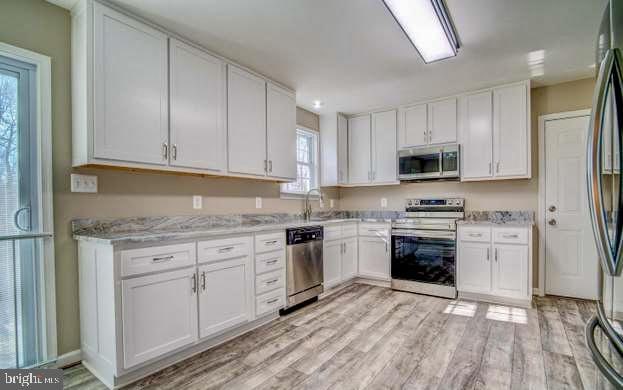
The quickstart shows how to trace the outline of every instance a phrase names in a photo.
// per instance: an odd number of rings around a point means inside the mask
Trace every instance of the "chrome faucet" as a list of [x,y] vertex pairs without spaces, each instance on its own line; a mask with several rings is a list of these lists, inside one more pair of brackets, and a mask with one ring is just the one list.
[[305,220],[308,221],[311,219],[312,209],[311,205],[309,201],[310,194],[315,191],[316,192],[317,192],[319,196],[320,202],[323,202],[323,195],[319,188],[311,188],[307,193],[305,199],[305,203],[303,215]]

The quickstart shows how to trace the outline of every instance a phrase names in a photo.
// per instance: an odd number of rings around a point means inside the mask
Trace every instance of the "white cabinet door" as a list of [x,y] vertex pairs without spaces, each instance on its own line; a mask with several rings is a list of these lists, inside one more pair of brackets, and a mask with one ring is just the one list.
[[390,276],[390,262],[389,241],[375,237],[359,237],[359,275],[363,277],[367,277],[376,279],[389,280]]
[[297,176],[296,149],[296,101],[295,96],[292,92],[285,90],[268,82],[267,87],[267,145],[268,175],[281,178],[296,180]]
[[399,131],[398,142],[399,148],[403,148],[427,145],[428,141],[427,104],[421,104],[413,106],[402,108],[399,114]]
[[458,243],[458,283],[457,288],[460,292],[483,293],[487,294],[491,292],[491,247],[490,243],[465,242],[462,241]]
[[457,141],[457,99],[454,98],[433,102],[428,104],[428,119],[429,143],[432,144],[449,143]]
[[194,267],[180,270],[172,271],[130,279],[122,280],[122,306],[123,316],[122,320],[124,352],[124,365],[126,369],[184,346],[194,343],[198,339],[197,324],[197,281]]
[[170,39],[170,122],[171,152],[170,165],[174,166],[221,171],[226,168],[226,130],[225,126],[226,104],[226,67],[223,61],[174,39]]
[[349,134],[349,184],[360,184],[370,182],[371,178],[371,124],[370,115],[366,115],[350,118],[348,122]]
[[461,145],[462,170],[461,179],[464,180],[488,178],[492,176],[492,100],[491,91],[480,93],[463,97],[461,103],[462,120],[460,141]]
[[96,158],[162,165],[166,165],[167,161],[164,151],[164,146],[168,141],[168,105],[167,36],[161,32],[102,5],[94,1],[93,8],[93,34],[94,136],[93,153]]
[[514,85],[493,89],[493,147],[494,177],[526,177],[530,175],[528,162],[530,150],[529,139],[529,129],[527,115],[527,85],[523,84]]
[[345,281],[355,277],[357,273],[358,244],[356,236],[351,238],[345,239],[341,242],[343,242],[344,248],[342,255],[341,278],[342,281]]
[[338,114],[337,119],[337,166],[338,170],[337,177],[338,184],[344,184],[348,183],[348,120],[344,115]]
[[325,241],[323,247],[323,265],[324,287],[329,288],[340,283],[341,279],[342,245],[342,240],[334,240],[332,241]]
[[391,111],[372,113],[372,181],[380,183],[393,182],[397,182],[396,137],[397,130],[396,127],[396,110]]
[[241,258],[209,264],[199,267],[198,277],[199,285],[199,336],[203,338],[251,320],[253,311],[252,304],[253,291],[252,293],[253,280],[250,257],[246,256]]
[[266,89],[264,80],[256,76],[234,66],[228,65],[228,117],[228,167],[230,172],[264,176],[266,171]]
[[529,297],[528,290],[528,245],[495,244],[494,249],[493,276],[493,294],[506,297],[517,298],[525,298]]

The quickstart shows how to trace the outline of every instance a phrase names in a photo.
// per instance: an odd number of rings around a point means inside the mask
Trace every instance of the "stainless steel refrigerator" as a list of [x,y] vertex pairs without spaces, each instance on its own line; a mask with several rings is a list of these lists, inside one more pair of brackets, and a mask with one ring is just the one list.
[[585,330],[587,344],[598,370],[596,374],[596,389],[623,388],[623,278],[621,274],[623,267],[623,203],[621,173],[623,166],[621,159],[623,120],[623,0],[611,0],[605,10],[597,39],[597,79],[594,94],[587,148],[587,172],[589,204],[596,244],[601,266],[600,279],[601,294],[597,306],[597,314],[590,319]]

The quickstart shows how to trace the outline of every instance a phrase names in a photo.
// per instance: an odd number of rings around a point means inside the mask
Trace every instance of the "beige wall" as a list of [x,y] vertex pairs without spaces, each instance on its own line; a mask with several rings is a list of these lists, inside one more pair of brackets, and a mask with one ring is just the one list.
[[[585,79],[546,87],[535,88],[531,90],[532,120],[532,162],[533,174],[530,180],[516,180],[462,183],[451,182],[415,183],[396,186],[349,188],[340,189],[340,207],[344,209],[380,209],[380,198],[385,197],[388,201],[388,209],[399,210],[403,209],[404,199],[411,197],[444,196],[457,196],[466,198],[466,208],[470,210],[538,210],[538,119],[540,115],[590,108],[594,83],[594,79]],[[538,250],[538,243],[535,239],[533,256],[534,260],[534,270],[533,279],[536,287],[538,279],[538,260],[536,255]]]
[[[77,217],[121,217],[125,216],[241,213],[302,212],[301,200],[280,200],[279,185],[271,182],[223,178],[206,178],[168,174],[138,173],[104,170],[80,170],[80,172],[97,174],[99,182],[99,192],[95,194],[74,194],[70,192],[71,154],[70,77],[70,15],[68,11],[41,0],[0,0],[0,41],[47,55],[52,58],[52,104],[54,197],[58,340],[59,355],[79,348],[79,325],[76,247],[70,235],[70,220]],[[297,123],[312,129],[319,129],[317,114],[301,109],[297,109]],[[203,210],[192,210],[192,195],[204,195]],[[255,196],[263,197],[263,208],[259,210],[255,208]],[[328,190],[328,198],[337,198],[337,190]]]

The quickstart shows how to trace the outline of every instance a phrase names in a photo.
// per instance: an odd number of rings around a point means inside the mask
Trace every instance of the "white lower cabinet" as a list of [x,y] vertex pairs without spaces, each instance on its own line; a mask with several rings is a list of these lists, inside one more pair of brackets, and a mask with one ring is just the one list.
[[203,338],[251,320],[253,315],[252,302],[252,280],[251,261],[249,255],[241,258],[203,265],[198,268],[199,282],[199,336]]
[[330,288],[357,276],[357,227],[356,223],[343,223],[345,224],[326,226],[324,230],[323,260],[324,288]]
[[530,303],[532,294],[531,259],[531,240],[532,231],[531,227],[496,227],[471,225],[467,226],[463,225],[459,227],[458,254],[457,263],[458,269],[457,287],[460,296],[471,297],[467,294],[478,294],[477,298],[500,300],[508,299],[510,303]]
[[330,241],[325,241],[323,247],[323,266],[324,288],[329,288],[340,283],[341,279],[341,274],[343,243],[341,239]]
[[195,267],[129,279],[121,281],[122,289],[123,321],[122,319],[123,334],[124,368],[129,368],[146,361],[182,347],[192,344],[197,340],[197,283]]
[[385,280],[389,280],[390,276],[390,253],[388,240],[380,237],[359,237],[359,267],[358,274],[362,277]]
[[341,266],[341,280],[343,281],[348,280],[353,278],[357,275],[358,269],[358,246],[357,237],[350,237],[352,238],[347,238],[342,241],[344,247],[341,259],[342,259]]
[[262,233],[255,236],[256,265],[255,270],[255,319],[275,312],[283,308],[286,303],[286,286],[285,264],[286,262],[285,235],[284,231],[269,233]]

